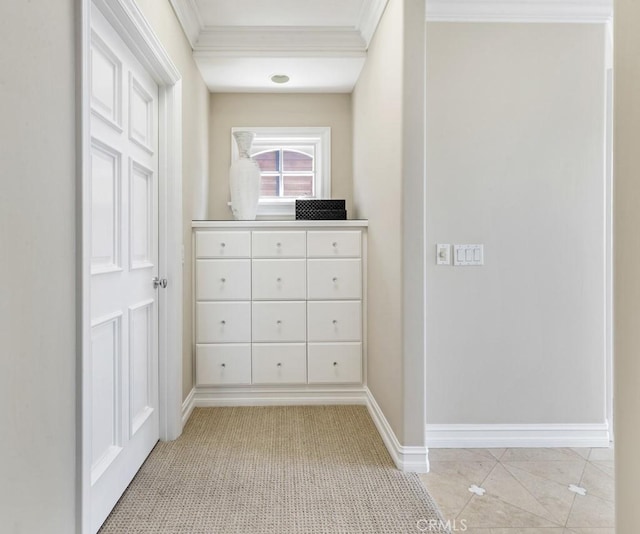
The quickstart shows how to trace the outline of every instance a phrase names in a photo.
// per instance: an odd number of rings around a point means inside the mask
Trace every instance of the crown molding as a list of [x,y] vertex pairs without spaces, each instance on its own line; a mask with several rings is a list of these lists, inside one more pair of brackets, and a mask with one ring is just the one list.
[[359,32],[367,49],[371,41],[386,7],[388,0],[365,0],[362,5],[359,17],[359,21],[356,28]]
[[426,5],[426,21],[473,22],[513,22],[536,23],[606,23],[611,21],[613,16],[613,0],[427,0]]
[[300,27],[233,27],[205,26],[197,5],[196,0],[169,0],[193,50],[215,50],[222,51],[239,50],[291,50],[295,51],[326,50],[362,51],[367,49],[386,7],[388,0],[367,0],[363,2],[356,27],[343,28]]
[[267,54],[281,53],[291,55],[318,53],[329,55],[336,53],[340,53],[348,55],[366,50],[365,42],[359,32],[348,28],[284,27],[206,27],[200,34],[195,51],[199,53],[213,52],[218,53],[236,53],[242,55],[249,53],[259,56]]
[[205,27],[195,0],[169,0],[176,15],[191,46],[194,50],[198,41],[200,34]]

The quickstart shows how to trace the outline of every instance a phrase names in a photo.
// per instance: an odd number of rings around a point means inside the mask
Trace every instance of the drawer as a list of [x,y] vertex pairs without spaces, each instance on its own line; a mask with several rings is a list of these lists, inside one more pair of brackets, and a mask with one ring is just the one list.
[[226,343],[247,342],[251,341],[251,306],[249,302],[197,302],[196,307],[196,343]]
[[303,342],[296,344],[253,344],[252,349],[252,383],[257,384],[295,384],[306,383],[307,379],[306,358],[306,346]]
[[251,300],[251,260],[196,260],[196,300]]
[[361,343],[347,343],[341,344],[322,343],[308,345],[308,380],[309,384],[326,383],[362,383],[362,350]]
[[306,254],[306,232],[302,231],[266,232],[253,231],[252,236],[252,249],[254,258],[305,258]]
[[249,231],[205,231],[201,230],[196,232],[195,238],[196,258],[231,258],[250,257],[251,253],[251,239]]
[[308,340],[328,342],[335,341],[361,341],[362,331],[362,301],[347,301],[341,302],[319,301],[317,302],[307,302]]
[[257,342],[304,342],[306,338],[306,302],[253,302],[252,307],[252,341]]
[[304,300],[306,296],[306,260],[302,259],[278,260],[266,260],[253,260],[252,267],[252,292],[254,300]]
[[362,295],[361,259],[336,259],[334,260],[308,260],[308,298],[321,300],[336,299],[360,299]]
[[221,344],[217,345],[196,345],[196,385],[200,386],[207,385],[242,385],[251,383],[251,344]]
[[361,257],[361,231],[309,231],[307,234],[307,253],[308,257]]

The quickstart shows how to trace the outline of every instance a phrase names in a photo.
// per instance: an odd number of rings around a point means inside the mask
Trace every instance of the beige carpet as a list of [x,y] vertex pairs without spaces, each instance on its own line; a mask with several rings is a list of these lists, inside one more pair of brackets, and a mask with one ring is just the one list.
[[365,408],[361,406],[297,406],[293,407],[229,408],[201,408],[194,411],[179,440],[157,445],[101,529],[100,533],[200,533],[204,534],[233,533],[284,534],[315,533],[392,533],[447,532],[434,525],[442,518],[417,475],[400,472],[395,467]]

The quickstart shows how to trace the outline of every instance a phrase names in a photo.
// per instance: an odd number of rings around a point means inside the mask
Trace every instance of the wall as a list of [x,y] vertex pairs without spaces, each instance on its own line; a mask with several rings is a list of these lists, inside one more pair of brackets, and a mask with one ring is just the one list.
[[390,0],[369,48],[367,60],[353,94],[354,186],[354,206],[357,217],[369,219],[368,261],[368,386],[402,445],[422,446],[424,442],[424,347],[422,244],[424,166],[424,78],[424,3],[414,0]]
[[[428,336],[427,422],[440,424],[545,423],[603,423],[605,419],[605,315],[604,25],[533,24],[427,23],[427,314]],[[435,266],[435,243],[485,243],[484,267]]]
[[614,364],[615,388],[616,474],[616,534],[635,534],[640,524],[640,511],[637,485],[640,478],[640,457],[637,452],[640,439],[640,359],[637,354],[640,343],[640,253],[638,246],[638,229],[640,225],[640,183],[638,179],[640,171],[640,152],[637,147],[640,136],[640,108],[637,103],[640,92],[640,35],[637,22],[640,18],[640,5],[633,0],[615,0],[614,59],[615,80],[614,99],[614,184],[615,302],[614,306],[615,328],[615,355]]
[[212,219],[228,220],[233,218],[227,203],[230,199],[228,181],[231,152],[231,128],[247,126],[331,126],[332,184],[332,197],[346,199],[349,215],[352,219],[352,127],[351,94],[236,94],[212,93],[210,103],[210,177],[209,214]]
[[207,218],[208,174],[208,131],[209,93],[193,60],[190,46],[168,0],[135,0],[182,76],[183,106],[182,112],[183,128],[183,236],[185,251],[183,290],[184,294],[183,315],[183,398],[187,396],[193,387],[192,324],[191,220]]
[[17,534],[40,532],[67,534],[75,530],[76,427],[75,262],[75,169],[74,4],[73,0],[34,0],[30,2],[0,2],[0,33],[3,43],[0,49],[0,260],[0,388],[0,519],[2,531]]

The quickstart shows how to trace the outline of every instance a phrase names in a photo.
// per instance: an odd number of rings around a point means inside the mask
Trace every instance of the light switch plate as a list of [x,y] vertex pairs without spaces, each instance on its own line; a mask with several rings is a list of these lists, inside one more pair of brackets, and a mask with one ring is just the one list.
[[460,245],[456,244],[454,247],[454,265],[459,266],[479,266],[484,264],[484,253],[482,244],[466,244]]
[[436,263],[439,265],[450,265],[451,261],[450,258],[451,244],[436,244]]

